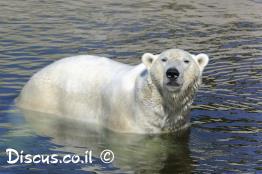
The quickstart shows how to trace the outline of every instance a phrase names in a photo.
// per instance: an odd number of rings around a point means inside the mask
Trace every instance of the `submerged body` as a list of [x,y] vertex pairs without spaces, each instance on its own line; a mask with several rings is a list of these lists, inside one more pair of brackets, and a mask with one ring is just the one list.
[[[143,63],[135,66],[131,66],[114,61],[107,58],[87,55],[78,56],[66,58],[55,62],[44,68],[35,74],[24,87],[20,95],[17,99],[17,105],[22,108],[37,111],[50,113],[59,116],[101,125],[118,132],[139,133],[155,133],[170,132],[180,130],[188,126],[190,119],[188,115],[194,94],[201,80],[202,71],[208,60],[207,55],[204,59],[202,54],[198,57],[190,54],[182,50],[172,49],[164,52],[159,55],[155,55],[148,53],[144,54],[142,58]],[[197,60],[206,61],[204,66]],[[191,63],[184,63],[186,58]]]

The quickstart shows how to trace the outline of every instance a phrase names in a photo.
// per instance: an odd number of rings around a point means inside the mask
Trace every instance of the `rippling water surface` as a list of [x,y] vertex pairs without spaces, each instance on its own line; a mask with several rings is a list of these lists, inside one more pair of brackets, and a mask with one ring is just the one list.
[[[149,0],[141,1],[93,1],[27,0],[23,1],[15,0],[6,1],[0,0],[0,169],[1,173],[45,173],[46,168],[51,173],[191,173],[262,173],[262,85],[261,81],[262,77],[262,20],[262,2],[258,0],[223,0],[219,1],[211,0],[165,0],[158,2]],[[106,56],[116,60],[132,64],[138,64],[143,53],[147,52],[158,53],[170,47],[177,47],[196,54],[201,52],[206,53],[210,56],[210,63],[204,72],[203,85],[195,99],[192,111],[192,123],[191,132],[179,138],[173,135],[145,136],[116,134],[105,130],[89,131],[89,126],[64,120],[54,120],[46,115],[39,113],[28,113],[26,117],[15,108],[13,101],[31,75],[49,63],[64,57],[82,54],[92,54]],[[24,164],[10,165],[6,163],[7,157],[5,153],[5,148],[14,148],[31,154],[74,153],[82,154],[87,149],[93,150],[95,154],[95,161],[93,165],[73,164],[46,165],[42,164]],[[115,160],[113,164],[104,164],[99,160],[97,153],[103,149],[111,149],[115,154]]]

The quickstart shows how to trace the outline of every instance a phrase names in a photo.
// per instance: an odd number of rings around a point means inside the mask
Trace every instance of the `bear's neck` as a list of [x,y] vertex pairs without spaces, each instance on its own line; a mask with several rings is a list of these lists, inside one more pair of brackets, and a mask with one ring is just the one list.
[[143,106],[147,109],[152,111],[146,114],[152,125],[164,132],[169,132],[178,130],[189,125],[190,119],[189,113],[193,99],[198,88],[200,83],[201,82],[197,79],[192,82],[187,89],[177,93],[173,93],[167,90],[157,86],[153,84],[151,79],[149,77],[142,90],[143,98]]

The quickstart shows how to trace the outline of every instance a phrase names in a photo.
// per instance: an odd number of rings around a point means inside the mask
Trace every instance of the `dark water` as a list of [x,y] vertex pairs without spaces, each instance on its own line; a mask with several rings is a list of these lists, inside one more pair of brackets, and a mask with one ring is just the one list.
[[[262,0],[223,0],[219,1],[211,0],[164,0],[160,2],[148,1],[88,1],[80,0],[76,1],[18,0],[0,0],[0,173],[48,173],[82,173],[235,173],[262,173],[262,80],[262,20]],[[39,113],[29,113],[26,117],[14,107],[14,99],[31,75],[49,63],[64,57],[81,54],[92,54],[104,56],[127,63],[136,64],[140,62],[141,55],[146,52],[158,53],[172,47],[177,47],[195,53],[207,53],[210,57],[210,63],[204,72],[203,85],[197,96],[191,113],[192,117],[192,124],[191,131],[185,135],[178,137],[174,135],[145,136],[116,134],[105,130],[92,131],[85,125],[64,120],[55,120]],[[7,157],[5,153],[5,148],[12,148],[33,154],[48,154],[57,153],[61,154],[74,153],[82,154],[86,149],[90,149],[97,153],[103,149],[111,149],[115,154],[115,161],[111,164],[103,164],[95,154],[95,161],[92,165],[74,164],[59,164],[55,165],[37,164],[21,164],[11,165],[6,163]]]

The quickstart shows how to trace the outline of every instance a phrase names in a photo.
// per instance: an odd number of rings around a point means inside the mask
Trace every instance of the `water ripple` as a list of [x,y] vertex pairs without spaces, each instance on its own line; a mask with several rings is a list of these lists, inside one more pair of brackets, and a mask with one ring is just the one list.
[[[153,173],[222,173],[226,172],[253,173],[261,171],[261,149],[262,122],[261,118],[262,108],[262,51],[261,43],[262,39],[261,4],[260,0],[241,0],[237,1],[179,0],[175,1],[167,0],[157,2],[146,0],[142,2],[137,0],[131,1],[82,1],[62,1],[58,0],[50,1],[43,0],[39,1],[29,0],[24,1],[12,0],[10,1],[0,1],[0,128],[1,136],[0,147],[6,147],[5,143],[14,144],[20,141],[22,136],[27,137],[26,141],[33,140],[45,144],[49,147],[53,147],[53,143],[49,144],[51,140],[27,134],[28,127],[14,129],[19,125],[23,127],[24,123],[14,124],[10,121],[15,117],[7,115],[15,112],[11,109],[14,99],[31,75],[49,63],[64,57],[80,54],[96,54],[134,65],[140,63],[141,55],[146,52],[158,53],[168,48],[175,47],[181,48],[196,54],[203,52],[210,56],[210,62],[203,75],[203,85],[197,95],[192,111],[193,126],[191,132],[190,139],[181,143],[174,142],[172,138],[141,138],[142,143],[148,145],[143,148],[139,142],[131,143],[130,137],[124,137],[127,153],[117,149],[121,158],[120,170]],[[79,145],[86,147],[88,142],[98,140],[93,138],[100,135],[92,134],[92,138],[83,135],[78,140]],[[63,150],[73,148],[63,144],[59,147]],[[103,166],[98,166],[99,170],[114,170]],[[109,142],[119,149],[123,148],[115,142]],[[158,154],[160,161],[150,160]],[[100,144],[107,142],[106,138],[100,138],[104,141]],[[51,134],[53,141],[57,138]],[[82,139],[87,140],[84,144]],[[149,161],[140,160],[144,158]]]

